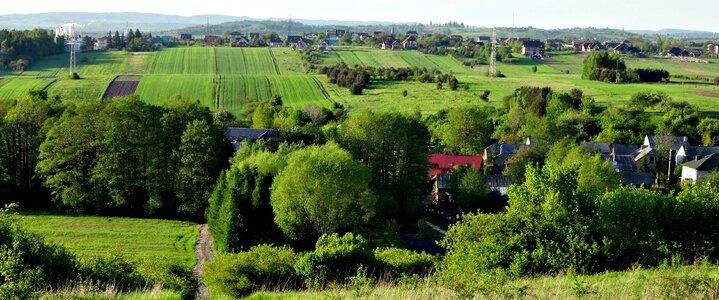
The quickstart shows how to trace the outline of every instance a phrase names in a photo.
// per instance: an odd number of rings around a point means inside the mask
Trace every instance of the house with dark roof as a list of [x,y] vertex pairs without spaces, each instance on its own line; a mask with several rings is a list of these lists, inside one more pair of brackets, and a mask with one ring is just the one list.
[[475,38],[475,42],[479,44],[487,44],[491,43],[491,37],[489,36],[479,36]]
[[634,159],[636,155],[640,150],[640,146],[627,144],[612,144],[612,150],[610,155],[612,161],[615,166],[617,172],[627,171],[630,172],[637,172],[638,170],[637,164],[635,163]]
[[610,148],[609,143],[601,142],[583,142],[582,145],[584,148],[590,151],[595,152],[601,155],[603,159],[610,160],[612,156],[612,152]]
[[650,173],[638,172],[632,172],[624,171],[620,173],[621,179],[623,184],[643,188],[649,188],[655,183]]
[[430,167],[428,175],[431,177],[440,174],[451,174],[455,167],[470,167],[470,166],[476,170],[481,170],[483,161],[483,156],[452,155],[440,154],[433,154],[428,157],[428,160]]
[[657,151],[666,151],[666,154],[672,156],[673,166],[677,165],[674,159],[677,153],[682,146],[689,147],[688,137],[684,136],[660,136],[646,135],[644,141],[644,142],[635,156],[634,160],[636,164],[645,163],[641,161],[646,159],[646,165],[652,168],[655,164],[655,160],[657,155]]
[[637,54],[641,52],[641,48],[640,50],[639,48],[623,43],[620,44],[614,47],[607,49],[612,49],[612,52],[616,54]]
[[676,153],[675,161],[677,165],[684,163],[684,162],[698,160],[712,154],[719,153],[719,147],[702,147],[696,146],[682,145]]
[[320,41],[317,46],[317,50],[321,52],[325,52],[326,53],[332,50],[332,49],[326,41]]
[[397,50],[402,48],[402,47],[401,43],[397,40],[391,38],[387,38],[382,41],[380,45],[380,48],[384,50]]
[[698,160],[691,161],[683,164],[682,169],[681,181],[684,182],[696,183],[701,179],[708,176],[713,173],[716,173],[719,169],[719,154],[710,154],[710,155]]
[[411,31],[407,31],[406,34],[408,36],[413,36],[417,37],[418,36],[418,32],[414,30],[409,30]]
[[532,143],[531,138],[528,138],[525,144],[503,144],[495,143],[489,146],[484,150],[483,155],[483,162],[488,165],[492,167],[492,174],[502,174],[506,166],[506,162],[508,161],[511,156],[524,147],[530,146]]
[[669,56],[681,56],[683,49],[676,47],[674,47],[668,50],[666,55]]
[[525,56],[534,58],[535,57],[541,57],[544,53],[544,43],[540,41],[536,40],[530,40],[526,41],[522,41],[522,47],[521,54]]
[[403,41],[401,44],[403,49],[416,49],[418,48],[418,44],[415,36],[413,35],[408,35]]
[[183,40],[192,40],[193,38],[192,34],[183,33],[181,34],[180,35],[180,39]]
[[251,141],[264,140],[270,142],[278,142],[284,140],[281,132],[271,129],[240,128],[236,127],[231,127],[226,129],[226,136],[232,145],[235,151],[238,151],[242,146],[245,141]]
[[597,43],[584,43],[582,47],[582,51],[585,52],[589,52],[605,50],[607,49],[601,44]]
[[491,190],[496,192],[503,196],[507,195],[508,188],[513,184],[513,180],[511,176],[501,175],[486,175],[481,177],[485,183]]

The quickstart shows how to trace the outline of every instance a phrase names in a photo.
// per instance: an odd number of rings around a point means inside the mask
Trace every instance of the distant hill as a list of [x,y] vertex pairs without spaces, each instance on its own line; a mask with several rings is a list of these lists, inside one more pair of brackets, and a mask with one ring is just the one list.
[[677,29],[662,29],[660,30],[631,30],[631,32],[648,35],[657,35],[670,36],[682,38],[715,38],[719,37],[716,33],[704,31],[700,31]]
[[87,13],[70,12],[66,13],[15,14],[4,15],[0,15],[0,28],[7,29],[31,29],[36,27],[51,29],[67,23],[75,23],[79,24],[78,30],[84,33],[91,33],[106,32],[110,30],[118,30],[126,27],[126,23],[131,28],[139,28],[143,31],[163,31],[186,27],[195,25],[204,24],[208,21],[213,24],[244,20],[249,19],[248,17],[237,17],[222,15],[202,15],[186,17],[182,16],[169,15],[145,13]]

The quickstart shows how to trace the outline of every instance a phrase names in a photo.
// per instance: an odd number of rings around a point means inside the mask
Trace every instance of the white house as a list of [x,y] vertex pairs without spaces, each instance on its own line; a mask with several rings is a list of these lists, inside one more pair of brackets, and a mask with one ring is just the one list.
[[682,170],[681,181],[695,183],[699,180],[707,176],[711,173],[715,173],[719,168],[719,154],[712,154],[701,159],[688,162],[682,165]]

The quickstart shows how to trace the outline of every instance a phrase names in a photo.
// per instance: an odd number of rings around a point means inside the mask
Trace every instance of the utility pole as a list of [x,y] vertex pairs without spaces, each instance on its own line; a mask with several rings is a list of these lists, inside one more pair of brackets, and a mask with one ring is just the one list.
[[497,29],[493,30],[492,43],[490,62],[490,63],[489,75],[493,77],[497,75],[496,58],[497,50],[497,37],[496,30]]

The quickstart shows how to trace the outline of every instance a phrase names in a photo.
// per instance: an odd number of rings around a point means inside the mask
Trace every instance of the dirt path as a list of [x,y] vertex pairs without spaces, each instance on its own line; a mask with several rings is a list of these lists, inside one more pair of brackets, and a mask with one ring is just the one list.
[[209,298],[209,290],[202,280],[205,262],[213,261],[214,255],[212,250],[213,244],[213,240],[209,233],[207,224],[202,224],[199,228],[199,234],[196,242],[195,251],[197,262],[193,269],[193,272],[200,282],[200,287],[198,293],[198,297],[204,299]]

